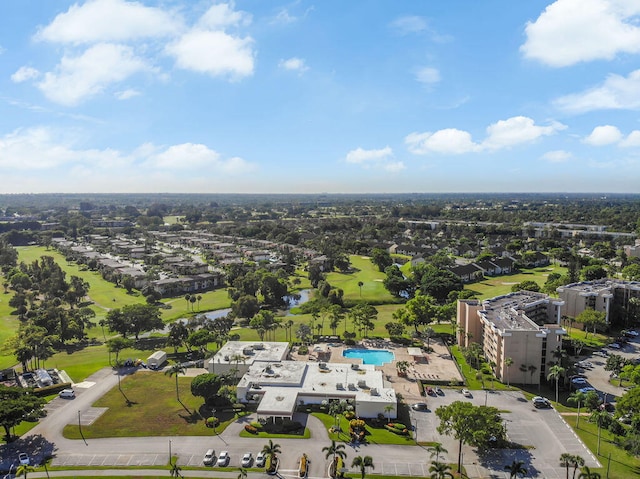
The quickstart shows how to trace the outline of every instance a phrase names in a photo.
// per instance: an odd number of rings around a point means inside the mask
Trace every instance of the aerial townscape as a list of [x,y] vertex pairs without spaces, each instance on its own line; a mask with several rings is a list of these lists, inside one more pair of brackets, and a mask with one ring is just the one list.
[[0,0],[0,478],[144,478],[301,479],[630,479],[640,474],[640,0],[475,0],[403,2],[384,0]]

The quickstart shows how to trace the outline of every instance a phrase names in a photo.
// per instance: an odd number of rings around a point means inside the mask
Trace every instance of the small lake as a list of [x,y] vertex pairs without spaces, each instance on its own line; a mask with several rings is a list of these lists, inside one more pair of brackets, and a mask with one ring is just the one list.
[[[311,289],[305,289],[300,291],[294,296],[286,296],[285,298],[288,302],[288,306],[282,309],[288,314],[286,315],[291,315],[290,310],[294,307],[298,306],[310,300],[311,293]],[[205,317],[211,320],[217,319],[226,316],[231,312],[231,307],[212,311],[203,314]]]

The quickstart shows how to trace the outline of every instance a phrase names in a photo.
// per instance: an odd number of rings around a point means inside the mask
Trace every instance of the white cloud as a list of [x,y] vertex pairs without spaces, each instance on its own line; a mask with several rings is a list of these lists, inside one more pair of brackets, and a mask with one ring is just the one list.
[[394,157],[392,149],[387,145],[385,148],[379,149],[366,150],[360,147],[354,150],[349,151],[346,156],[345,161],[352,164],[358,164],[366,168],[372,168],[381,169],[392,172],[396,172],[405,168],[403,162],[399,161],[394,161]]
[[150,70],[143,60],[136,57],[132,49],[128,46],[109,44],[98,44],[86,50],[82,55],[76,57],[64,56],[54,72],[48,72],[37,86],[50,100],[63,105],[72,106],[87,98],[102,92],[111,84],[121,81],[138,72]]
[[279,67],[285,70],[291,71],[295,71],[301,74],[305,72],[309,69],[305,64],[305,60],[300,58],[292,57],[292,58],[280,60]]
[[134,89],[126,89],[126,90],[115,92],[115,97],[120,100],[126,100],[132,98],[141,94],[140,92]]
[[41,127],[24,130],[17,130],[0,138],[0,169],[17,170],[44,170],[81,162],[88,163],[107,163],[111,164],[116,160],[121,161],[122,159],[119,153],[112,150],[80,150],[74,149],[72,141],[62,139],[64,135],[59,132],[55,132],[50,129]]
[[224,160],[219,153],[202,144],[184,143],[185,144],[174,145],[161,152],[150,155],[146,162],[148,166],[155,168],[178,170],[206,167],[208,169],[229,173],[241,173],[253,170],[253,165],[238,157],[234,157]]
[[593,146],[600,146],[618,143],[622,138],[622,134],[617,127],[609,125],[595,127],[589,136],[584,139],[584,142]]
[[608,109],[622,109],[635,110],[640,109],[640,70],[635,70],[629,74],[626,78],[619,75],[612,74],[608,76],[603,84],[581,93],[573,94],[561,97],[557,99],[553,102],[556,107],[567,112],[580,113],[597,110]]
[[410,152],[421,155],[430,153],[453,154],[460,154],[492,150],[496,150],[534,141],[543,136],[548,136],[567,127],[554,121],[550,126],[541,126],[535,125],[534,121],[527,117],[519,116],[499,121],[487,127],[487,138],[481,143],[474,142],[469,132],[453,128],[439,130],[435,132],[411,133],[405,138],[405,142]]
[[457,154],[479,151],[480,146],[474,143],[471,136],[468,132],[452,128],[435,131],[434,133],[430,132],[419,133],[415,132],[410,134],[405,138],[405,142],[410,152],[421,155],[430,153]]
[[175,58],[177,66],[183,69],[204,73],[214,76],[229,76],[232,80],[252,75],[254,68],[253,38],[249,37],[241,38],[232,36],[222,31],[211,31],[195,29],[187,33],[177,40],[166,47],[166,52]]
[[488,136],[482,144],[483,148],[492,150],[499,149],[533,141],[542,136],[548,136],[566,128],[566,126],[559,123],[555,123],[546,127],[535,125],[534,121],[529,117],[518,116],[499,121],[487,127]]
[[623,147],[636,147],[640,146],[640,130],[634,130],[624,139],[620,142],[620,146]]
[[572,158],[572,153],[562,150],[553,150],[555,151],[550,151],[542,155],[542,159],[549,162],[554,163],[560,163],[565,162]]
[[562,67],[599,59],[611,60],[619,53],[640,53],[640,29],[637,25],[637,17],[640,12],[640,2],[634,0],[556,0],[533,22],[528,22],[525,28],[526,40],[520,49],[524,56],[554,67]]
[[38,40],[59,43],[77,44],[105,42],[119,42],[134,39],[153,37],[159,37],[176,34],[181,29],[181,22],[174,12],[164,11],[158,8],[145,6],[139,2],[129,2],[122,0],[91,0],[81,5],[75,4],[70,7],[67,12],[57,15],[51,23],[38,31],[35,37]]
[[430,85],[440,82],[441,79],[439,70],[435,68],[429,67],[425,67],[418,70],[416,74],[416,78],[418,82],[425,84]]
[[406,34],[417,33],[427,30],[428,26],[427,21],[423,17],[417,16],[411,16],[403,16],[396,19],[391,23],[391,26],[402,34]]
[[235,4],[233,2],[228,3],[214,4],[209,9],[200,19],[198,23],[198,27],[205,29],[218,30],[216,29],[224,30],[224,27],[240,25],[249,25],[251,22],[251,15],[242,11],[234,11]]
[[288,9],[283,8],[278,11],[272,23],[283,24],[290,24],[295,22],[299,19],[296,16],[291,14]]
[[19,83],[40,77],[40,72],[36,69],[30,67],[22,66],[11,76],[11,80],[16,83]]

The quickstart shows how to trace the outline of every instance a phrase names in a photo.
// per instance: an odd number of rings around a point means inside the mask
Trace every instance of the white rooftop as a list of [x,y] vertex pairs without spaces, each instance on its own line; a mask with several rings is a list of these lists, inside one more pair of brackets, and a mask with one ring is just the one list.
[[255,362],[279,362],[285,358],[288,350],[288,343],[284,342],[235,341],[229,341],[218,351],[210,361],[217,363],[228,363],[235,364],[237,360],[241,364],[251,365]]

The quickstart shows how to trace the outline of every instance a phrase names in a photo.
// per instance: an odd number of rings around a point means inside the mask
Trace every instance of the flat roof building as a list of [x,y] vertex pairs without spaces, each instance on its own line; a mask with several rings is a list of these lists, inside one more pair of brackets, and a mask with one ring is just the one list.
[[[458,344],[463,347],[468,347],[472,342],[479,343],[487,360],[495,365],[494,370],[496,377],[503,382],[514,382],[530,384],[538,384],[547,374],[547,364],[553,360],[553,352],[562,345],[562,337],[567,332],[560,326],[562,301],[537,292],[521,291],[484,300],[459,300],[457,314],[458,332]],[[511,358],[512,366],[508,366],[507,358]]]

